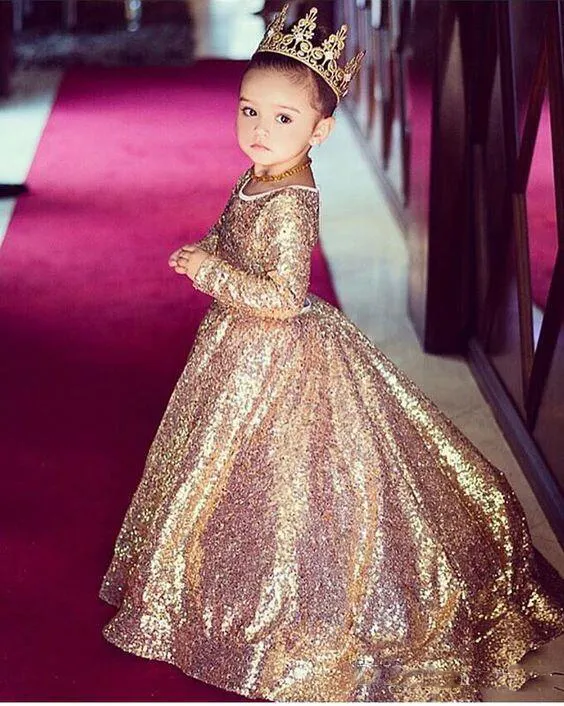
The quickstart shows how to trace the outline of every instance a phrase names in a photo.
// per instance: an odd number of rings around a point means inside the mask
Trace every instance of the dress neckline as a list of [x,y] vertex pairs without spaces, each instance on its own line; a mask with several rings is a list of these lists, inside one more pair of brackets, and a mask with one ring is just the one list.
[[296,188],[318,193],[319,189],[316,187],[306,186],[308,185],[291,184],[255,194],[248,195],[243,192],[244,188],[250,180],[252,174],[249,174],[239,189],[238,196],[243,200],[252,200],[290,188]]

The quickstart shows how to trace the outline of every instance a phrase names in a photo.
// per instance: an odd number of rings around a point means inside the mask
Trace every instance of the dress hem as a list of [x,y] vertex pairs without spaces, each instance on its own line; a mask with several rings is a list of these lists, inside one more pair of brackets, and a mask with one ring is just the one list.
[[[187,671],[177,662],[170,659],[159,653],[155,652],[149,648],[143,649],[137,649],[128,644],[123,643],[118,639],[109,636],[102,630],[102,635],[107,642],[117,647],[127,653],[133,654],[142,658],[160,661],[171,665],[175,667],[188,677],[195,679],[209,686],[212,686],[227,692],[233,693],[255,701],[263,699],[269,702],[274,702],[271,698],[257,692],[256,697],[232,687],[228,688],[221,684],[212,681],[208,678],[204,678],[196,673]],[[114,602],[100,593],[99,597],[108,604],[116,608],[120,608],[119,604]]]
[[[174,666],[187,676],[224,691],[242,696],[249,700],[264,701],[275,703],[275,700],[259,691],[252,695],[234,687],[229,687],[201,676],[195,672],[186,670],[176,661],[171,660],[160,653],[155,652],[152,648],[136,648],[117,639],[113,636],[109,637],[103,630],[102,634],[106,641],[124,651],[142,658],[160,661]],[[559,635],[537,639],[524,649],[519,658],[503,666],[498,667],[500,673],[509,674],[515,668],[522,670],[523,681],[519,685],[513,687],[509,684],[488,684],[486,679],[482,685],[468,685],[477,692],[478,700],[483,701],[483,691],[487,689],[495,690],[504,688],[515,693],[519,691],[527,684],[533,680],[547,675],[527,670],[520,666],[521,661],[528,655],[537,650]],[[108,604],[118,609],[120,608],[119,602],[115,602],[100,592],[98,597]]]

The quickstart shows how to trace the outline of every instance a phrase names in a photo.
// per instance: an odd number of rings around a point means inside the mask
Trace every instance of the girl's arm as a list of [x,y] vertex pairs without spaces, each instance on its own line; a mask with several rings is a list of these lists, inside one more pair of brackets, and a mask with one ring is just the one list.
[[214,254],[216,251],[219,234],[219,230],[222,216],[214,225],[213,224],[206,235],[202,239],[198,241],[193,244],[194,246],[202,249],[211,254]]
[[[226,206],[217,221],[211,227],[203,238],[192,244],[195,246],[202,249],[211,254],[216,252],[220,230],[224,221],[227,206]],[[231,196],[229,200],[237,193],[248,174],[249,169],[242,173],[238,178],[231,192]]]
[[297,191],[280,191],[270,201],[261,215],[261,222],[267,232],[261,235],[272,247],[273,255],[271,268],[264,274],[256,275],[238,268],[213,254],[207,257],[200,265],[193,279],[193,286],[218,300],[246,312],[268,318],[285,319],[300,313],[309,285],[311,252],[317,236],[317,214]]

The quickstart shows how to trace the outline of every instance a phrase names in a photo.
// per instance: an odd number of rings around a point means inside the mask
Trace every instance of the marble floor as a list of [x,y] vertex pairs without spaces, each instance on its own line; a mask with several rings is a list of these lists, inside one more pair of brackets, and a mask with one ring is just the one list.
[[[535,544],[564,575],[564,553],[553,534],[528,484],[510,450],[464,359],[453,357],[438,357],[423,353],[406,313],[407,255],[402,234],[386,204],[376,179],[354,136],[346,115],[337,114],[337,127],[330,139],[312,154],[316,176],[322,195],[322,243],[327,256],[335,287],[345,313],[440,406],[491,461],[504,471],[525,509]],[[14,77],[12,97],[0,102],[0,183],[25,180],[61,78],[60,71],[22,71]],[[489,701],[563,701],[564,693],[564,677],[544,677],[532,682],[520,692],[490,691],[483,696]],[[564,671],[564,638],[560,638],[531,656],[528,663],[541,672]],[[11,199],[0,199],[0,244],[7,229],[15,202]],[[217,36],[200,43],[199,56],[218,56],[222,41],[218,29]],[[201,0],[195,4],[213,25],[213,15]],[[254,47],[254,35],[262,30],[251,22],[247,29],[252,38],[246,43]],[[248,49],[242,44],[231,51],[238,57]],[[220,13],[222,3],[216,1],[216,10]]]

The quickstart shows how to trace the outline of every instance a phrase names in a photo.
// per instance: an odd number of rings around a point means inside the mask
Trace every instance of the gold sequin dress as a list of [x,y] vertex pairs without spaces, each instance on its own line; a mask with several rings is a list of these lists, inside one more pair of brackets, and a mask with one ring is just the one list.
[[108,641],[142,657],[167,661],[200,680],[249,697],[280,701],[353,701],[474,700],[482,686],[508,685],[517,689],[527,676],[512,667],[526,652],[564,632],[564,582],[533,548],[521,508],[502,473],[490,464],[453,424],[340,310],[308,291],[311,251],[318,238],[319,194],[313,187],[289,186],[252,196],[242,193],[251,171],[240,176],[221,217],[199,244],[211,254],[197,272],[193,285],[213,298],[148,453],[145,469],[116,540],[115,552],[100,589],[100,597],[120,609],[102,631]]

